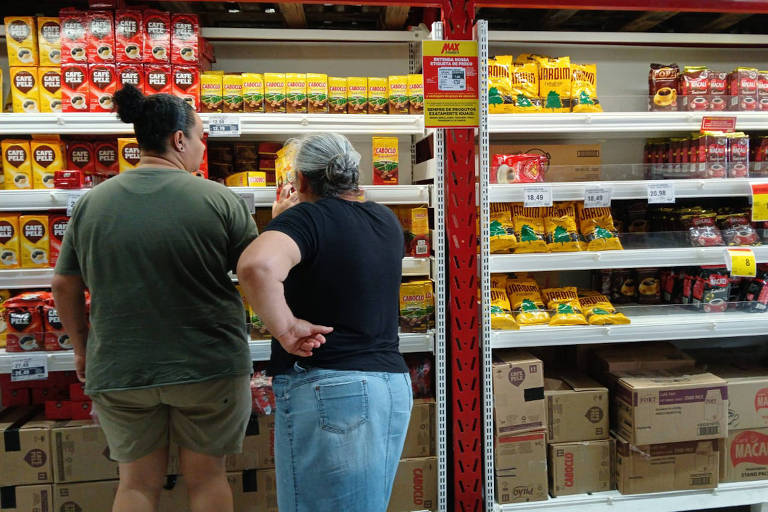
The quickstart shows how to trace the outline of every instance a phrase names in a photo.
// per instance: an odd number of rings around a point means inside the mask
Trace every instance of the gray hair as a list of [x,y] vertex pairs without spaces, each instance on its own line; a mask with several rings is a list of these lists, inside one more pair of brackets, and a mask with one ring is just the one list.
[[291,142],[297,144],[296,148],[294,166],[295,170],[301,172],[309,182],[313,192],[321,197],[336,197],[345,193],[358,191],[360,155],[345,136],[334,133],[325,133],[312,135]]

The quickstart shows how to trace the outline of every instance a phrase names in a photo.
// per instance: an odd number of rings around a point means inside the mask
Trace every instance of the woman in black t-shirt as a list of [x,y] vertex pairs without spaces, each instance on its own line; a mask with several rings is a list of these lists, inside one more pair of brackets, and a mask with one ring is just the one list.
[[412,394],[408,369],[399,351],[398,326],[398,292],[401,280],[403,248],[402,230],[392,211],[382,205],[361,201],[358,186],[360,156],[345,137],[337,134],[320,134],[296,142],[294,168],[298,171],[295,193],[287,185],[272,211],[277,215],[264,232],[244,252],[236,269],[247,298],[274,337],[270,366],[277,403],[275,449],[279,510],[323,512],[343,510],[386,511],[410,416]]

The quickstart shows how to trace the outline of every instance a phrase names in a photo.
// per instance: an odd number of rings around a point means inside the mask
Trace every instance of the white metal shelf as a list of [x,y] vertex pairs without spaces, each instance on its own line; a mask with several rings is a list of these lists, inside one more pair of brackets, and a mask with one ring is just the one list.
[[[292,114],[240,113],[235,115],[240,118],[242,135],[269,135],[332,132],[347,134],[373,134],[418,135],[424,133],[424,117],[419,115],[358,115],[336,114]],[[114,113],[62,113],[56,114],[34,113],[0,113],[0,135],[49,134],[82,134],[86,135],[105,134],[133,134],[132,125],[121,122]],[[211,117],[218,114],[200,114],[206,128]]]
[[622,495],[616,491],[612,491],[587,495],[577,495],[550,499],[546,501],[503,505],[495,504],[494,509],[497,512],[539,511],[544,512],[633,512],[643,511],[664,512],[676,512],[686,510],[696,510],[756,504],[768,502],[768,480],[738,483],[725,483],[714,489],[666,492],[640,495]]
[[768,44],[768,36],[761,34],[674,33],[632,32],[582,32],[560,31],[489,31],[489,39],[490,43],[505,42],[517,42],[529,44],[541,43],[554,44],[594,44],[667,46],[713,46],[717,47],[740,46],[763,46]]

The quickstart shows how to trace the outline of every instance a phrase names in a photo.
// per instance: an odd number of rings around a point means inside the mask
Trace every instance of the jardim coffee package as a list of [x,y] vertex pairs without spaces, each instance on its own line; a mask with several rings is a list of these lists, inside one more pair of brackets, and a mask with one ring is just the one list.
[[64,9],[60,11],[61,31],[61,64],[87,64],[87,49],[88,45],[87,28],[88,21],[86,12],[73,9]]
[[200,110],[200,73],[197,67],[191,66],[173,66],[172,75],[172,94],[185,100],[194,110]]
[[115,63],[115,41],[114,16],[111,11],[88,11],[88,42],[87,53],[89,65],[104,63]]
[[62,108],[63,112],[88,112],[89,108],[89,79],[87,65],[81,64],[63,64],[61,68],[62,78]]
[[60,19],[57,17],[37,17],[38,29],[38,37],[39,61],[41,66],[60,66],[61,62],[61,34]]
[[117,80],[115,64],[97,64],[89,66],[89,108],[90,112],[109,112],[113,111],[114,105],[113,97],[117,87]]
[[39,93],[38,72],[36,68],[30,67],[12,67],[10,70],[13,111],[17,113],[31,113],[40,112],[39,101]]
[[40,111],[44,113],[62,112],[61,67],[40,67],[38,70],[39,93],[40,101]]
[[143,63],[166,64],[170,63],[171,44],[170,27],[171,21],[169,13],[155,10],[144,11],[143,21],[144,31],[144,42]]
[[31,16],[12,16],[4,18],[6,30],[6,40],[7,44],[9,65],[12,67],[17,66],[37,66],[39,62],[38,49],[35,18]]
[[116,61],[119,63],[129,63],[140,64],[142,61],[142,57],[144,49],[144,28],[141,11],[135,10],[117,10],[115,14],[115,45]]
[[150,65],[144,64],[145,82],[145,90],[146,94],[157,94],[162,93],[171,94],[173,93],[171,66],[167,65]]
[[173,14],[171,21],[171,64],[183,66],[196,65],[199,59],[199,52],[198,48],[199,40],[199,21],[197,15],[191,14]]
[[128,84],[132,85],[144,94],[145,88],[144,72],[142,64],[124,63],[117,63],[117,89],[119,90]]

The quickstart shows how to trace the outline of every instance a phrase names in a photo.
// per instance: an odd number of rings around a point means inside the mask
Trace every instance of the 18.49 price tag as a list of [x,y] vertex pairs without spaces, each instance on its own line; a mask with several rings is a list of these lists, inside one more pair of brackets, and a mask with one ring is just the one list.
[[14,359],[11,364],[11,382],[16,382],[40,380],[46,380],[48,377],[48,363],[46,354],[36,354]]
[[750,248],[729,248],[727,250],[726,263],[731,273],[731,276],[738,277],[756,277],[756,263],[754,253]]
[[647,196],[649,204],[666,204],[675,203],[675,188],[674,183],[651,183],[647,185]]
[[612,189],[604,187],[597,186],[593,187],[585,187],[584,204],[584,208],[595,208],[610,207],[611,203]]
[[551,187],[545,186],[532,186],[523,188],[524,200],[524,207],[549,207],[553,206],[552,191]]

